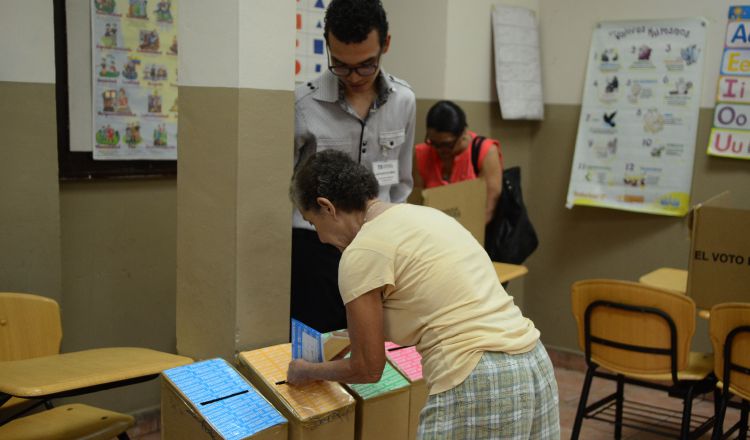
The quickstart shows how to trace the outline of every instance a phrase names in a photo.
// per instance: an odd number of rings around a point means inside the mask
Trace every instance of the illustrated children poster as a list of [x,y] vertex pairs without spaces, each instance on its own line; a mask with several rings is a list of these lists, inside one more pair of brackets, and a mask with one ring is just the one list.
[[750,6],[731,6],[729,12],[722,61],[717,90],[716,104],[712,129],[707,150],[708,155],[721,156],[738,159],[750,159],[750,126],[748,119],[750,115]]
[[92,23],[94,160],[128,160],[132,159],[173,160],[177,159],[177,116],[178,112],[177,89],[178,48],[177,31],[177,0],[150,1],[146,0],[92,0]]
[[581,205],[673,216],[684,216],[688,211],[699,105],[706,29],[703,19],[695,19],[600,23],[594,31],[588,59],[581,115],[579,123],[566,206]]
[[327,69],[327,59],[324,35],[324,22],[325,10],[330,0],[297,0],[296,24],[295,77],[295,82],[307,82],[317,77]]

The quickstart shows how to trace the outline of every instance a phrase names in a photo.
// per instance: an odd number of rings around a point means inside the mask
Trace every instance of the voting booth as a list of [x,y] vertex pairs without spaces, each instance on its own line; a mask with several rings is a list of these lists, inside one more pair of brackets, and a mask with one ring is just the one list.
[[698,308],[709,310],[715,304],[727,302],[750,302],[750,234],[750,210],[736,208],[732,203],[729,192],[724,192],[694,207],[690,213],[691,237],[690,257],[688,269],[687,294],[695,301]]
[[410,385],[408,438],[411,440],[416,439],[417,432],[419,424],[419,416],[427,401],[429,391],[426,383],[423,377],[421,361],[421,356],[413,346],[407,347],[403,347],[391,342],[386,342],[385,345],[388,361],[409,381]]
[[230,365],[222,359],[213,359],[163,371],[161,378],[161,429],[162,439],[169,440],[215,439],[234,440],[287,440],[287,421],[280,412],[276,409]]
[[487,193],[485,179],[474,179],[422,190],[422,195],[424,200],[423,204],[441,211],[454,218],[476,238],[479,243],[483,245],[485,240],[485,218]]
[[355,399],[339,384],[334,382],[318,381],[302,386],[292,387],[286,383],[288,366],[291,360],[291,344],[288,343],[239,353],[240,369],[265,397],[275,405],[289,421],[289,440],[350,440],[354,438],[355,424]]
[[356,414],[356,440],[404,440],[408,439],[409,420],[410,386],[407,380],[387,362],[379,382],[370,384],[345,384],[357,401]]

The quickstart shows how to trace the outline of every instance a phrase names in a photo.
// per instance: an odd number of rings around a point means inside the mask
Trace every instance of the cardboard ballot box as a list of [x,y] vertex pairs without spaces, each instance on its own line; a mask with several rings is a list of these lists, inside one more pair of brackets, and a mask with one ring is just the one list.
[[422,195],[424,200],[423,204],[440,210],[453,217],[476,238],[479,243],[484,245],[485,233],[486,189],[485,179],[474,179],[422,190]]
[[289,421],[289,438],[293,440],[350,440],[354,439],[355,419],[355,401],[339,383],[320,381],[299,387],[294,387],[285,383],[289,363],[291,359],[291,344],[282,344],[239,354],[241,369],[250,380],[282,413]]
[[694,207],[690,214],[691,230],[691,245],[688,274],[687,294],[694,299],[698,308],[709,309],[714,305],[724,302],[750,302],[750,210],[733,208],[728,191]]
[[416,439],[417,432],[419,424],[419,416],[426,403],[429,391],[422,374],[421,355],[417,352],[415,347],[403,347],[391,342],[386,342],[385,345],[388,361],[408,380],[411,385],[410,389],[409,410],[408,438],[411,440]]
[[162,439],[170,440],[213,439],[238,440],[248,439],[257,440],[286,440],[288,435],[286,419],[231,366],[222,359],[214,359],[166,370],[162,373],[161,400],[161,431]]
[[379,382],[371,384],[345,384],[357,401],[356,416],[356,440],[407,440],[409,433],[409,419],[410,387],[407,380],[387,362]]

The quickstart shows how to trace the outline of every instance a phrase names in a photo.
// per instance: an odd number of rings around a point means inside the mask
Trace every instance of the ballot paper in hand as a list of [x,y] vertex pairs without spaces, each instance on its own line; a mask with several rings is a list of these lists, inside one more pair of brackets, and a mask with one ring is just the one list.
[[310,362],[323,362],[323,341],[322,334],[316,330],[299,321],[291,319],[292,335],[292,358],[297,359],[301,358]]

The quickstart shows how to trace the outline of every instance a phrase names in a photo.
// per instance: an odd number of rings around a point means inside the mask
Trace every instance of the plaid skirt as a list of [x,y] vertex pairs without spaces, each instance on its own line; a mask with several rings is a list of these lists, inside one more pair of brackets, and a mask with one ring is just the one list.
[[426,440],[511,439],[560,439],[558,390],[552,364],[540,340],[534,349],[526,353],[514,355],[497,352],[485,352],[476,367],[463,383],[447,391],[429,396],[426,406],[421,412],[418,439]]

